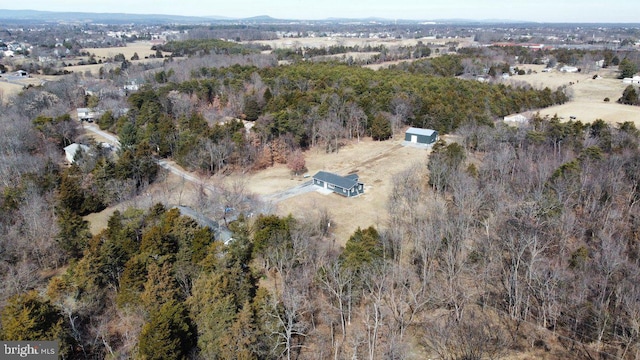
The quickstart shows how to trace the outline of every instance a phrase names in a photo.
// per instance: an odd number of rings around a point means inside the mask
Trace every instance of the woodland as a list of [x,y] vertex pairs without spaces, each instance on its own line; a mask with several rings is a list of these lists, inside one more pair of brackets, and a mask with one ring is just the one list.
[[[524,353],[539,358],[605,358],[636,359],[640,357],[640,212],[635,205],[640,198],[640,131],[631,123],[561,121],[556,117],[535,117],[527,124],[512,127],[496,120],[508,114],[547,107],[571,100],[566,89],[518,87],[459,79],[473,56],[445,55],[379,71],[333,62],[298,62],[278,67],[273,57],[250,53],[191,52],[197,41],[176,46],[195,55],[185,60],[167,59],[160,68],[137,68],[125,59],[119,69],[103,72],[103,82],[118,84],[137,71],[147,82],[139,91],[120,96],[114,91],[91,96],[80,90],[77,74],[27,90],[0,108],[0,287],[0,339],[58,341],[64,359],[356,359],[497,359]],[[163,174],[156,161],[167,157],[189,170],[208,175],[254,171],[290,161],[312,147],[338,155],[343,144],[366,136],[384,142],[408,125],[430,128],[455,136],[456,142],[436,142],[429,156],[396,175],[386,210],[389,223],[357,230],[339,248],[331,239],[330,217],[324,208],[303,215],[241,214],[229,226],[234,239],[226,245],[210,229],[160,203],[149,208],[115,211],[104,230],[93,236],[82,216],[121,202],[141,192]],[[94,142],[69,165],[62,164],[62,147],[81,139],[81,125],[69,115],[79,106],[99,106],[107,110],[96,124],[118,135],[122,145],[115,156]]]

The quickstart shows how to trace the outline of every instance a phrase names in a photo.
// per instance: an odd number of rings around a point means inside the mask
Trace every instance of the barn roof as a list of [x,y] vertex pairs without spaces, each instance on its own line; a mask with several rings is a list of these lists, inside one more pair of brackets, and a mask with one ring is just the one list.
[[350,189],[358,184],[358,174],[351,174],[344,177],[333,173],[322,171],[320,171],[314,175],[313,178],[328,183],[332,184],[345,189]]
[[407,133],[414,134],[418,135],[431,136],[435,133],[435,130],[429,129],[425,129],[419,128],[411,127],[405,132]]

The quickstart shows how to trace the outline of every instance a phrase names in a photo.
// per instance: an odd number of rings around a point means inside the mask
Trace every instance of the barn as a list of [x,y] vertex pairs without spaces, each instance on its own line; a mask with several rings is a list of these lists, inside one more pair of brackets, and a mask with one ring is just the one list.
[[427,145],[435,143],[438,139],[438,132],[434,130],[430,129],[424,129],[420,128],[410,127],[405,133],[405,141],[416,144],[425,144]]
[[345,176],[341,176],[333,173],[322,171],[320,171],[313,176],[313,184],[322,188],[327,189],[346,197],[353,197],[364,193],[364,184],[360,182],[357,174],[350,174]]

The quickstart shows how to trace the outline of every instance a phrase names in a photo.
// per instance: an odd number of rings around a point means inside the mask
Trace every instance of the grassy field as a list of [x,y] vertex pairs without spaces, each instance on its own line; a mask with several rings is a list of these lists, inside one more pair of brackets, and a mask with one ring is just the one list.
[[432,44],[443,45],[449,42],[457,42],[462,45],[466,45],[472,43],[474,38],[442,39],[437,39],[433,37],[428,37],[415,39],[373,38],[337,37],[302,37],[300,38],[281,38],[273,40],[268,40],[252,41],[248,43],[252,43],[271,46],[272,49],[285,48],[295,48],[304,47],[317,48],[328,47],[337,45],[350,46],[357,46],[361,47],[369,46],[373,47],[381,45],[389,47],[396,46],[414,46],[420,41],[425,44]]
[[[558,116],[564,120],[569,120],[572,115],[582,122],[591,122],[598,119],[614,124],[627,121],[631,121],[640,127],[640,107],[617,104],[616,100],[621,97],[624,90],[627,85],[617,78],[617,68],[602,69],[588,73],[564,73],[556,71],[550,72],[542,72],[544,65],[524,65],[524,69],[531,69],[536,72],[529,75],[514,76],[505,82],[516,84],[524,82],[540,89],[546,87],[554,90],[562,86],[566,86],[573,99],[565,104],[549,107],[540,111],[540,115]],[[593,79],[593,75],[600,75],[599,79]],[[608,97],[609,103],[603,100]]]
[[[346,198],[336,194],[323,194],[319,192],[313,192],[296,196],[278,203],[276,212],[283,216],[290,214],[300,216],[318,209],[326,209],[333,220],[332,229],[336,242],[343,245],[352,233],[359,227],[364,228],[370,226],[384,226],[387,219],[387,202],[392,186],[392,177],[415,163],[425,164],[429,150],[401,146],[404,137],[399,133],[394,140],[379,142],[368,139],[346,145],[337,153],[328,154],[321,149],[312,149],[305,153],[308,174],[312,175],[321,169],[343,175],[356,172],[365,186],[365,193],[355,198]],[[262,195],[268,195],[297,185],[304,179],[291,176],[289,169],[282,164],[274,167],[246,176],[247,187],[251,192]],[[235,181],[241,175],[231,175],[228,180]]]

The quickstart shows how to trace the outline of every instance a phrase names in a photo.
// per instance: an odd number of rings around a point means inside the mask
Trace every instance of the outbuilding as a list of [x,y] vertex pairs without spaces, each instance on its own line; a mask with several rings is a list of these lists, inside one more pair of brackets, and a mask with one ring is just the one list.
[[420,128],[410,127],[405,133],[405,141],[416,144],[423,144],[427,145],[435,143],[438,139],[438,132],[434,130],[430,129],[424,129]]
[[343,176],[324,171],[320,171],[313,176],[313,184],[322,188],[327,189],[346,197],[353,197],[364,193],[364,184],[359,181],[359,177],[356,173]]
[[529,119],[528,117],[522,114],[512,114],[514,115],[505,116],[504,119],[505,122],[522,123],[527,123]]

